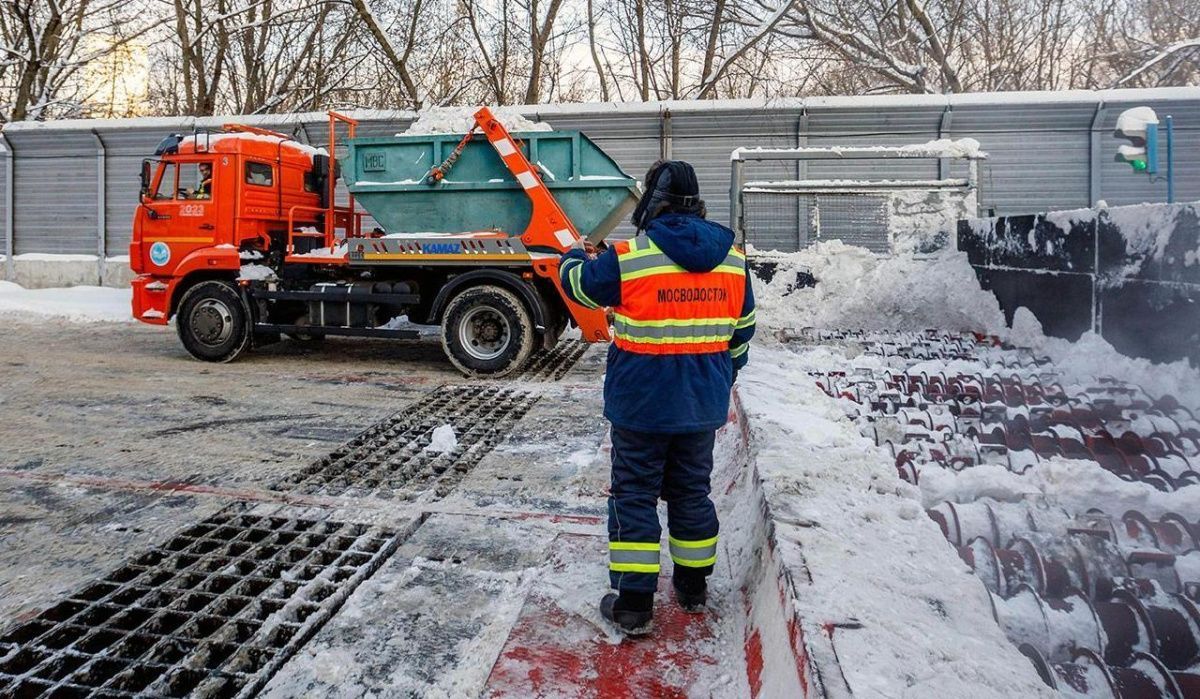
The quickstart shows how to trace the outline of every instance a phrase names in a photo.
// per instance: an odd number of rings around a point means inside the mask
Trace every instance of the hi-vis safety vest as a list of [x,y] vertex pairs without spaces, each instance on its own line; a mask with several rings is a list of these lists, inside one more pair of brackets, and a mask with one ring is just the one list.
[[726,351],[741,313],[745,294],[745,255],[734,246],[717,267],[708,272],[690,272],[674,262],[648,237],[640,237],[614,244],[620,271],[620,304],[614,308],[614,334],[617,347],[630,352],[645,354],[700,354]]

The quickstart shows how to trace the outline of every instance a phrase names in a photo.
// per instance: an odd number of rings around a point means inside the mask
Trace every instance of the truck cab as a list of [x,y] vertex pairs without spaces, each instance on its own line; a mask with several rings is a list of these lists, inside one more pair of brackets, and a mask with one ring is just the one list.
[[[129,260],[134,271],[132,313],[141,322],[166,326],[172,318],[184,348],[196,359],[225,362],[286,335],[301,342],[339,335],[416,339],[420,335],[403,321],[441,325],[442,345],[449,359],[463,374],[501,376],[519,369],[535,351],[552,348],[567,325],[577,325],[588,342],[609,339],[604,310],[580,307],[563,294],[557,272],[558,255],[581,236],[525,154],[529,146],[514,139],[485,108],[476,115],[478,133],[465,133],[454,152],[418,182],[425,204],[395,194],[367,199],[380,209],[378,217],[359,209],[352,193],[344,204],[336,203],[335,186],[341,170],[325,151],[299,142],[284,134],[242,125],[226,125],[221,131],[168,136],[142,164],[140,200],[134,218]],[[491,176],[485,185],[489,205],[512,208],[513,196],[520,196],[524,231],[496,229],[422,233],[388,232],[374,221],[429,220],[422,230],[435,231],[450,209],[428,204],[448,202],[453,182],[444,177],[461,157],[467,166],[509,171],[509,183]],[[617,170],[602,186],[621,190],[607,219],[614,221],[636,201],[636,182]],[[331,150],[339,124],[349,127],[353,155],[355,120],[330,113]],[[578,197],[597,185],[581,177],[566,194]],[[484,202],[483,193],[471,192],[471,202]]]

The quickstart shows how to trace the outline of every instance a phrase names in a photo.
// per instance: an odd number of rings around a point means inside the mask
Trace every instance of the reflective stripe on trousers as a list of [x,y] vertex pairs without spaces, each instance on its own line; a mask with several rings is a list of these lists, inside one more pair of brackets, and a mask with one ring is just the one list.
[[681,566],[696,568],[711,566],[715,564],[717,552],[717,545],[718,537],[715,536],[707,539],[691,541],[677,539],[669,536],[669,545],[671,557],[674,563]]
[[660,570],[660,543],[609,541],[610,561],[610,571],[621,572],[652,573],[657,574]]

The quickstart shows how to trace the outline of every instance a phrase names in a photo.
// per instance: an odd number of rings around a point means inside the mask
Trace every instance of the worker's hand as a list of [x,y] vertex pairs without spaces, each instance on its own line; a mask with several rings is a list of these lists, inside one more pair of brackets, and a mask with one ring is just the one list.
[[597,253],[597,248],[584,238],[577,238],[572,244],[569,249],[574,250],[582,250],[590,257],[595,257]]

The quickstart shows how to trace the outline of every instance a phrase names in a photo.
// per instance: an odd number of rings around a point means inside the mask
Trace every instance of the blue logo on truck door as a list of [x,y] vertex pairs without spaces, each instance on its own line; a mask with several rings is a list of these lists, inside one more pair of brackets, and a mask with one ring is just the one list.
[[426,243],[422,245],[422,251],[426,254],[461,254],[462,250],[458,243]]
[[165,265],[169,262],[171,254],[169,246],[161,240],[152,244],[149,252],[149,256],[152,263],[160,267]]

